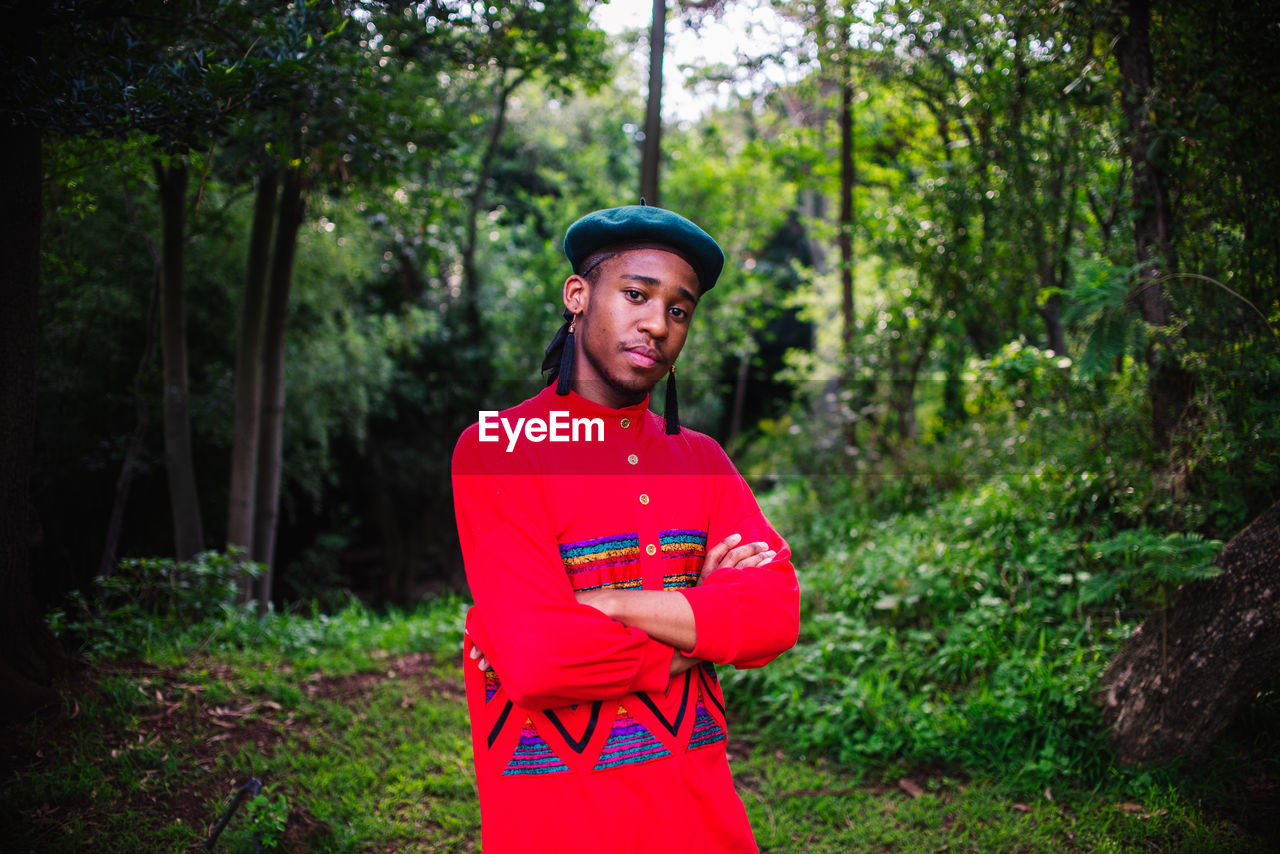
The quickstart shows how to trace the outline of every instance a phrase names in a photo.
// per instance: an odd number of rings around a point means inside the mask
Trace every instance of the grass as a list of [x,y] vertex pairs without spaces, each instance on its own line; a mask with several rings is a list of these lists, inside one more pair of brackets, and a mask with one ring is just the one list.
[[[0,791],[5,849],[17,852],[182,852],[198,850],[240,786],[253,777],[263,784],[261,795],[238,808],[213,851],[253,852],[255,833],[264,850],[322,852],[477,851],[478,818],[458,650],[460,602],[443,599],[412,612],[378,615],[356,605],[323,620],[278,615],[258,625],[225,620],[153,648],[148,659],[99,663],[66,691],[65,707],[3,734],[4,779]],[[1276,840],[1251,834],[1209,803],[1212,794],[1132,775],[1087,788],[1067,783],[1030,793],[996,777],[926,769],[880,769],[875,776],[791,749],[748,721],[740,722],[730,747],[736,778],[763,852],[1065,851],[1270,851]]]

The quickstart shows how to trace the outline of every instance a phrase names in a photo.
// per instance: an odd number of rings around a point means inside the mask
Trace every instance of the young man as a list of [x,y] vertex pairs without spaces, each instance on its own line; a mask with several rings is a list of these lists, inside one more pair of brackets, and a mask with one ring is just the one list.
[[[569,227],[564,248],[574,270],[562,287],[567,321],[546,354],[552,381],[540,394],[501,413],[485,413],[458,440],[453,460],[454,501],[467,576],[475,602],[466,622],[466,680],[485,854],[540,852],[748,852],[757,850],[728,769],[723,698],[714,665],[761,666],[794,644],[798,629],[798,589],[787,545],[766,520],[747,485],[714,440],[678,425],[672,374],[700,300],[714,285],[725,260],[716,241],[691,222],[669,211],[640,205],[593,212]],[[664,375],[668,376],[666,421],[647,411],[649,393]]]

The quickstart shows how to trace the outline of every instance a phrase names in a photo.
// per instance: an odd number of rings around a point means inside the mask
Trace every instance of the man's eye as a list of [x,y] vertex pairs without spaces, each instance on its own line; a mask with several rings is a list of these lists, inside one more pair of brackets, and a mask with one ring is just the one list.
[[637,300],[641,299],[643,296],[638,290],[632,289],[628,289],[624,291],[626,296],[630,299]]
[[687,312],[683,308],[677,307],[673,307],[671,310],[672,315],[678,319],[683,319],[687,316]]

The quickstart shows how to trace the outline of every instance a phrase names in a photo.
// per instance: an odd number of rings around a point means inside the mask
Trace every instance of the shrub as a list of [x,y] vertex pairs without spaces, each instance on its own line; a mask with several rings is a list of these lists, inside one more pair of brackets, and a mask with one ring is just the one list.
[[53,612],[48,621],[56,634],[73,638],[90,658],[107,658],[147,654],[159,640],[169,640],[171,634],[223,619],[236,612],[239,589],[245,580],[258,577],[263,571],[262,565],[245,560],[238,552],[205,551],[186,562],[165,558],[131,558],[120,562],[115,573],[95,578],[92,598],[74,590],[67,608]]

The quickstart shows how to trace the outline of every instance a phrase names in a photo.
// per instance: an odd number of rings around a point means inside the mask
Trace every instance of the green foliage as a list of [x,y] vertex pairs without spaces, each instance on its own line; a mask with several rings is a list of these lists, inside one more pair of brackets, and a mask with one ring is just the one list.
[[69,611],[55,611],[49,620],[55,632],[73,637],[90,658],[111,658],[144,655],[169,642],[174,633],[181,633],[233,617],[238,612],[235,604],[243,582],[259,576],[264,568],[236,554],[207,551],[186,562],[165,558],[134,558],[122,560],[113,574],[96,578],[92,598],[76,590],[70,600]]
[[[174,629],[153,639],[147,654],[154,660],[176,666],[197,651],[235,657],[246,662],[256,662],[270,672],[274,660],[285,657],[301,669],[318,668],[339,676],[375,666],[388,655],[427,651],[434,653],[450,652],[461,647],[463,620],[468,603],[456,595],[445,595],[421,602],[409,609],[391,608],[376,610],[350,597],[331,613],[272,612],[261,616],[252,609],[225,610],[220,618]],[[297,684],[286,674],[272,675],[266,682],[286,696],[297,692]]]
[[1089,547],[1098,565],[1096,574],[1081,593],[1081,602],[1086,605],[1104,602],[1124,593],[1139,602],[1152,601],[1162,608],[1171,601],[1171,594],[1178,586],[1218,576],[1222,571],[1210,563],[1222,546],[1220,542],[1205,540],[1201,535],[1179,533],[1164,535],[1144,529],[1122,531],[1111,537],[1093,542]]
[[1091,791],[1055,783],[1031,794],[998,779],[915,772],[877,785],[855,785],[860,780],[819,757],[789,755],[760,744],[733,767],[761,851],[833,854],[855,851],[1053,852],[1076,849],[1097,852],[1138,851],[1144,846],[1165,851],[1197,852],[1266,851],[1266,843],[1205,808],[1191,795],[1154,781],[1112,782]]
[[[1140,438],[1144,409],[1119,405],[1126,382],[1141,383],[1140,370],[1111,379],[1111,395],[1099,393],[1098,379],[1079,374],[1069,358],[1016,341],[966,368],[965,403],[971,421],[907,453],[839,475],[780,478],[766,500],[766,512],[793,545],[803,596],[801,637],[797,648],[761,670],[734,673],[733,704],[755,710],[768,733],[799,750],[882,771],[924,765],[995,774],[1028,788],[1066,779],[1094,783],[1114,773],[1092,698],[1101,672],[1149,607],[1163,605],[1173,588],[1217,573],[1209,564],[1221,545],[1196,533],[1166,530],[1169,522],[1188,519],[1186,509],[1163,505],[1147,464],[1153,452]],[[814,453],[806,430],[767,433],[753,452],[797,472]]]
[[248,805],[248,810],[251,832],[263,851],[276,851],[282,849],[289,816],[289,806],[284,794],[279,794],[273,799],[260,792]]
[[1132,355],[1139,351],[1141,325],[1127,303],[1135,270],[1119,270],[1100,258],[1083,258],[1075,265],[1077,284],[1066,294],[1067,306],[1063,319],[1086,339],[1078,360],[1080,372],[1087,378],[1096,379],[1111,374],[1126,355]]
[[757,706],[767,722],[765,731],[794,743],[797,749],[871,766],[931,764],[1004,774],[1029,784],[1066,777],[1097,779],[1109,767],[1089,696],[1118,635],[1079,611],[1080,576],[1087,571],[1075,529],[1044,523],[1055,515],[1050,476],[1030,474],[996,480],[922,510],[846,527],[835,520],[866,517],[850,510],[859,496],[835,482],[826,482],[807,495],[797,489],[780,498],[776,513],[786,519],[791,502],[820,504],[836,524],[811,532],[797,545],[805,603],[801,640],[796,649],[762,670],[734,674],[734,702]]

